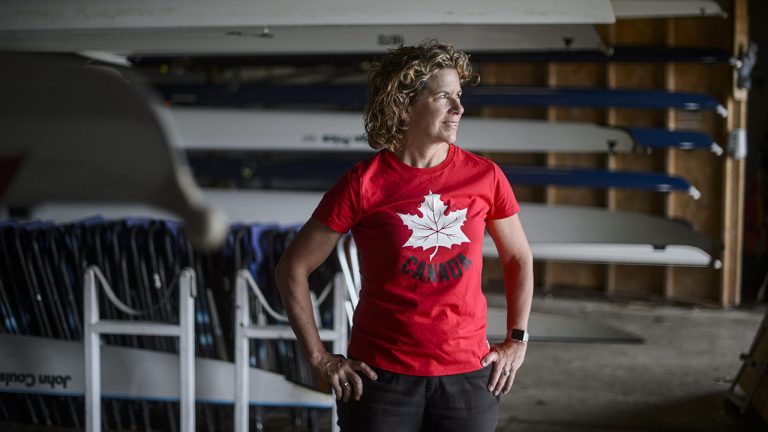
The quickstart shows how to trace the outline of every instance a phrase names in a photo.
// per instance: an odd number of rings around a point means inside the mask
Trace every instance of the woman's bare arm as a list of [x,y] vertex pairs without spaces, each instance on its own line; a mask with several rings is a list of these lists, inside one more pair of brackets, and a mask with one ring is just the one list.
[[375,373],[364,363],[350,360],[328,352],[320,339],[313,312],[309,291],[308,276],[324,262],[334,249],[341,235],[314,219],[310,219],[301,229],[295,238],[288,246],[277,266],[277,285],[292,327],[303,350],[316,374],[328,382],[334,389],[337,399],[348,400],[352,395],[358,400],[362,393],[362,382],[355,371],[359,370],[365,373],[372,379],[376,378]]
[[[507,329],[518,329],[527,330],[533,292],[533,261],[530,248],[518,215],[514,215],[504,219],[488,221],[488,230],[493,238],[497,248],[504,275],[504,281],[507,305]],[[506,394],[510,391],[516,372],[523,363],[528,343],[512,341],[508,338],[504,342],[493,347],[491,352],[483,360],[483,366],[493,362],[494,367],[488,389],[498,395],[502,393]]]

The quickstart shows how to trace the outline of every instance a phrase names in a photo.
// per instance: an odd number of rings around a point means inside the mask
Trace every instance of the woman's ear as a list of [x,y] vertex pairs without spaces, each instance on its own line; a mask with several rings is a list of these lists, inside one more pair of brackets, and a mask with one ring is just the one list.
[[407,105],[407,106],[405,114],[406,114],[406,118],[409,122],[410,121],[411,113],[412,113],[413,101]]
[[406,113],[409,119],[412,111],[413,106],[417,103],[419,99],[422,95],[422,91],[421,90],[416,93],[416,94],[409,102],[407,108]]

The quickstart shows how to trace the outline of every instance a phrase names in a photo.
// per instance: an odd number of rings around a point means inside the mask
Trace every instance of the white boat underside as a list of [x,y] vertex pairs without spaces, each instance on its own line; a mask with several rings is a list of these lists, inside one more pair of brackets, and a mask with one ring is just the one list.
[[332,26],[269,26],[208,27],[106,29],[0,30],[0,51],[73,52],[93,51],[124,55],[210,55],[347,54],[384,53],[387,48],[418,44],[427,38],[433,38],[469,52],[492,52],[574,50],[604,50],[605,46],[593,26],[588,24],[567,24],[549,25],[528,24],[524,25],[422,25],[358,26],[354,25]]
[[693,17],[700,16],[719,16],[724,17],[726,14],[716,0],[611,0],[612,2],[615,14],[618,19],[643,18]]
[[[713,241],[683,222],[641,213],[610,211],[598,208],[571,206],[549,206],[537,203],[521,203],[520,216],[535,259],[549,261],[707,267],[719,268],[721,262],[712,255],[717,248]],[[204,190],[207,201],[225,212],[233,222],[252,223],[276,223],[282,225],[301,225],[307,220],[322,197],[322,193],[283,191],[236,191]],[[99,214],[105,218],[142,217],[175,219],[170,213],[144,206],[131,206],[85,203],[81,204],[73,203],[63,204],[47,203],[33,208],[32,219],[68,222]],[[483,253],[488,257],[498,256],[490,236],[486,236]]]
[[[0,368],[6,385],[0,388],[0,392],[82,396],[85,390],[84,365],[84,351],[82,342],[27,336],[0,334]],[[141,349],[104,345],[102,349],[102,396],[108,398],[140,398],[145,399],[179,401],[179,355]],[[332,395],[319,392],[287,381],[283,375],[255,368],[249,368],[249,403],[257,405],[322,407],[329,408],[335,403]],[[234,364],[226,361],[196,357],[195,364],[196,399],[201,402],[232,404],[234,399]],[[53,383],[40,382],[43,375],[53,377]]]
[[262,26],[378,25],[405,24],[544,24],[567,23],[611,23],[615,21],[611,0],[477,0],[470,2],[459,0],[424,0],[417,2],[406,0],[371,1],[349,0],[329,0],[321,2],[310,2],[298,0],[264,1],[238,0],[187,0],[181,3],[174,0],[134,0],[128,4],[121,0],[4,0],[0,18],[0,29],[24,30],[55,29],[84,29],[109,28],[117,30],[130,29],[162,29],[184,27],[196,28]]
[[[362,113],[287,111],[241,109],[182,108],[178,107],[171,110],[181,136],[181,147],[188,150],[261,150],[284,151],[372,151],[364,136]],[[534,153],[555,152],[578,153],[625,153],[633,150],[634,142],[625,130],[587,123],[483,118],[464,116],[459,126],[457,144],[466,150],[485,152],[523,152]]]

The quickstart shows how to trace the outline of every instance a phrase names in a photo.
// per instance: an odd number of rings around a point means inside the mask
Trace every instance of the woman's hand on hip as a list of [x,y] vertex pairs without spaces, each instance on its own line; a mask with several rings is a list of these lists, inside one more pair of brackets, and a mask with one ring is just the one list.
[[331,385],[336,395],[336,399],[346,402],[353,396],[355,400],[359,400],[363,392],[363,382],[357,372],[362,372],[372,380],[376,380],[378,375],[366,364],[362,362],[349,359],[341,355],[325,352],[319,356],[312,364],[315,374]]
[[509,340],[503,343],[492,346],[490,352],[483,358],[481,364],[485,367],[493,362],[493,368],[488,385],[488,390],[496,395],[502,394],[506,395],[510,392],[517,370],[522,366],[527,348],[527,343]]

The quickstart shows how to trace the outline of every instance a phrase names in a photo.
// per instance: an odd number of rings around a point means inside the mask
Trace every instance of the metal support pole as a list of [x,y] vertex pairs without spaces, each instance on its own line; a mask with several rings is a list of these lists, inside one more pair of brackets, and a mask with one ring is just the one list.
[[[349,323],[351,320],[344,319],[348,312],[344,306],[347,300],[345,295],[346,289],[346,282],[342,274],[338,273],[334,279],[334,293],[333,297],[334,305],[334,327],[338,332],[337,336],[333,342],[333,351],[341,354],[347,356],[348,334]],[[332,431],[339,432],[337,406],[335,402],[332,408]]]
[[85,404],[86,432],[101,432],[101,386],[100,335],[93,327],[99,323],[99,310],[96,292],[96,279],[94,270],[88,268],[84,280],[84,346],[85,354],[84,358],[85,376]]
[[249,387],[248,360],[249,353],[248,340],[245,330],[251,326],[250,310],[248,302],[248,289],[246,278],[239,273],[236,279],[235,326],[235,370],[234,377],[235,399],[235,432],[247,432],[249,420],[248,410],[249,406],[249,396],[248,391]]
[[192,269],[187,268],[182,271],[179,283],[180,332],[179,336],[180,386],[180,400],[181,432],[195,432],[195,421],[195,350],[194,327],[194,299],[196,295],[196,276]]
[[[84,281],[84,308],[85,398],[86,432],[100,432],[102,424],[101,413],[101,367],[100,334],[111,334],[166,336],[178,337],[180,342],[179,361],[179,377],[180,423],[182,432],[195,432],[195,383],[194,298],[196,294],[196,279],[194,271],[188,268],[182,271],[179,282],[179,325],[153,322],[111,320],[101,320],[99,314],[99,305],[97,285],[100,281],[103,288],[112,302],[119,303],[98,267],[92,266],[86,270]],[[143,312],[129,309],[123,304],[118,305],[129,314],[138,315]]]
[[[279,325],[253,324],[250,314],[249,301],[249,292],[253,292],[266,311],[276,319],[275,313],[265,301],[256,283],[248,270],[241,270],[237,273],[235,289],[235,355],[234,394],[235,402],[234,418],[235,432],[247,432],[249,428],[249,363],[249,339],[275,340],[284,339],[296,340],[296,337],[289,325]],[[333,300],[334,320],[334,329],[319,329],[321,341],[332,342],[334,352],[346,354],[347,334],[347,324],[343,305],[345,297],[344,285],[337,282],[334,286]],[[332,409],[332,417],[333,421],[332,430],[337,431],[336,420],[336,406],[334,402],[328,407]],[[284,316],[278,319],[288,321]]]

